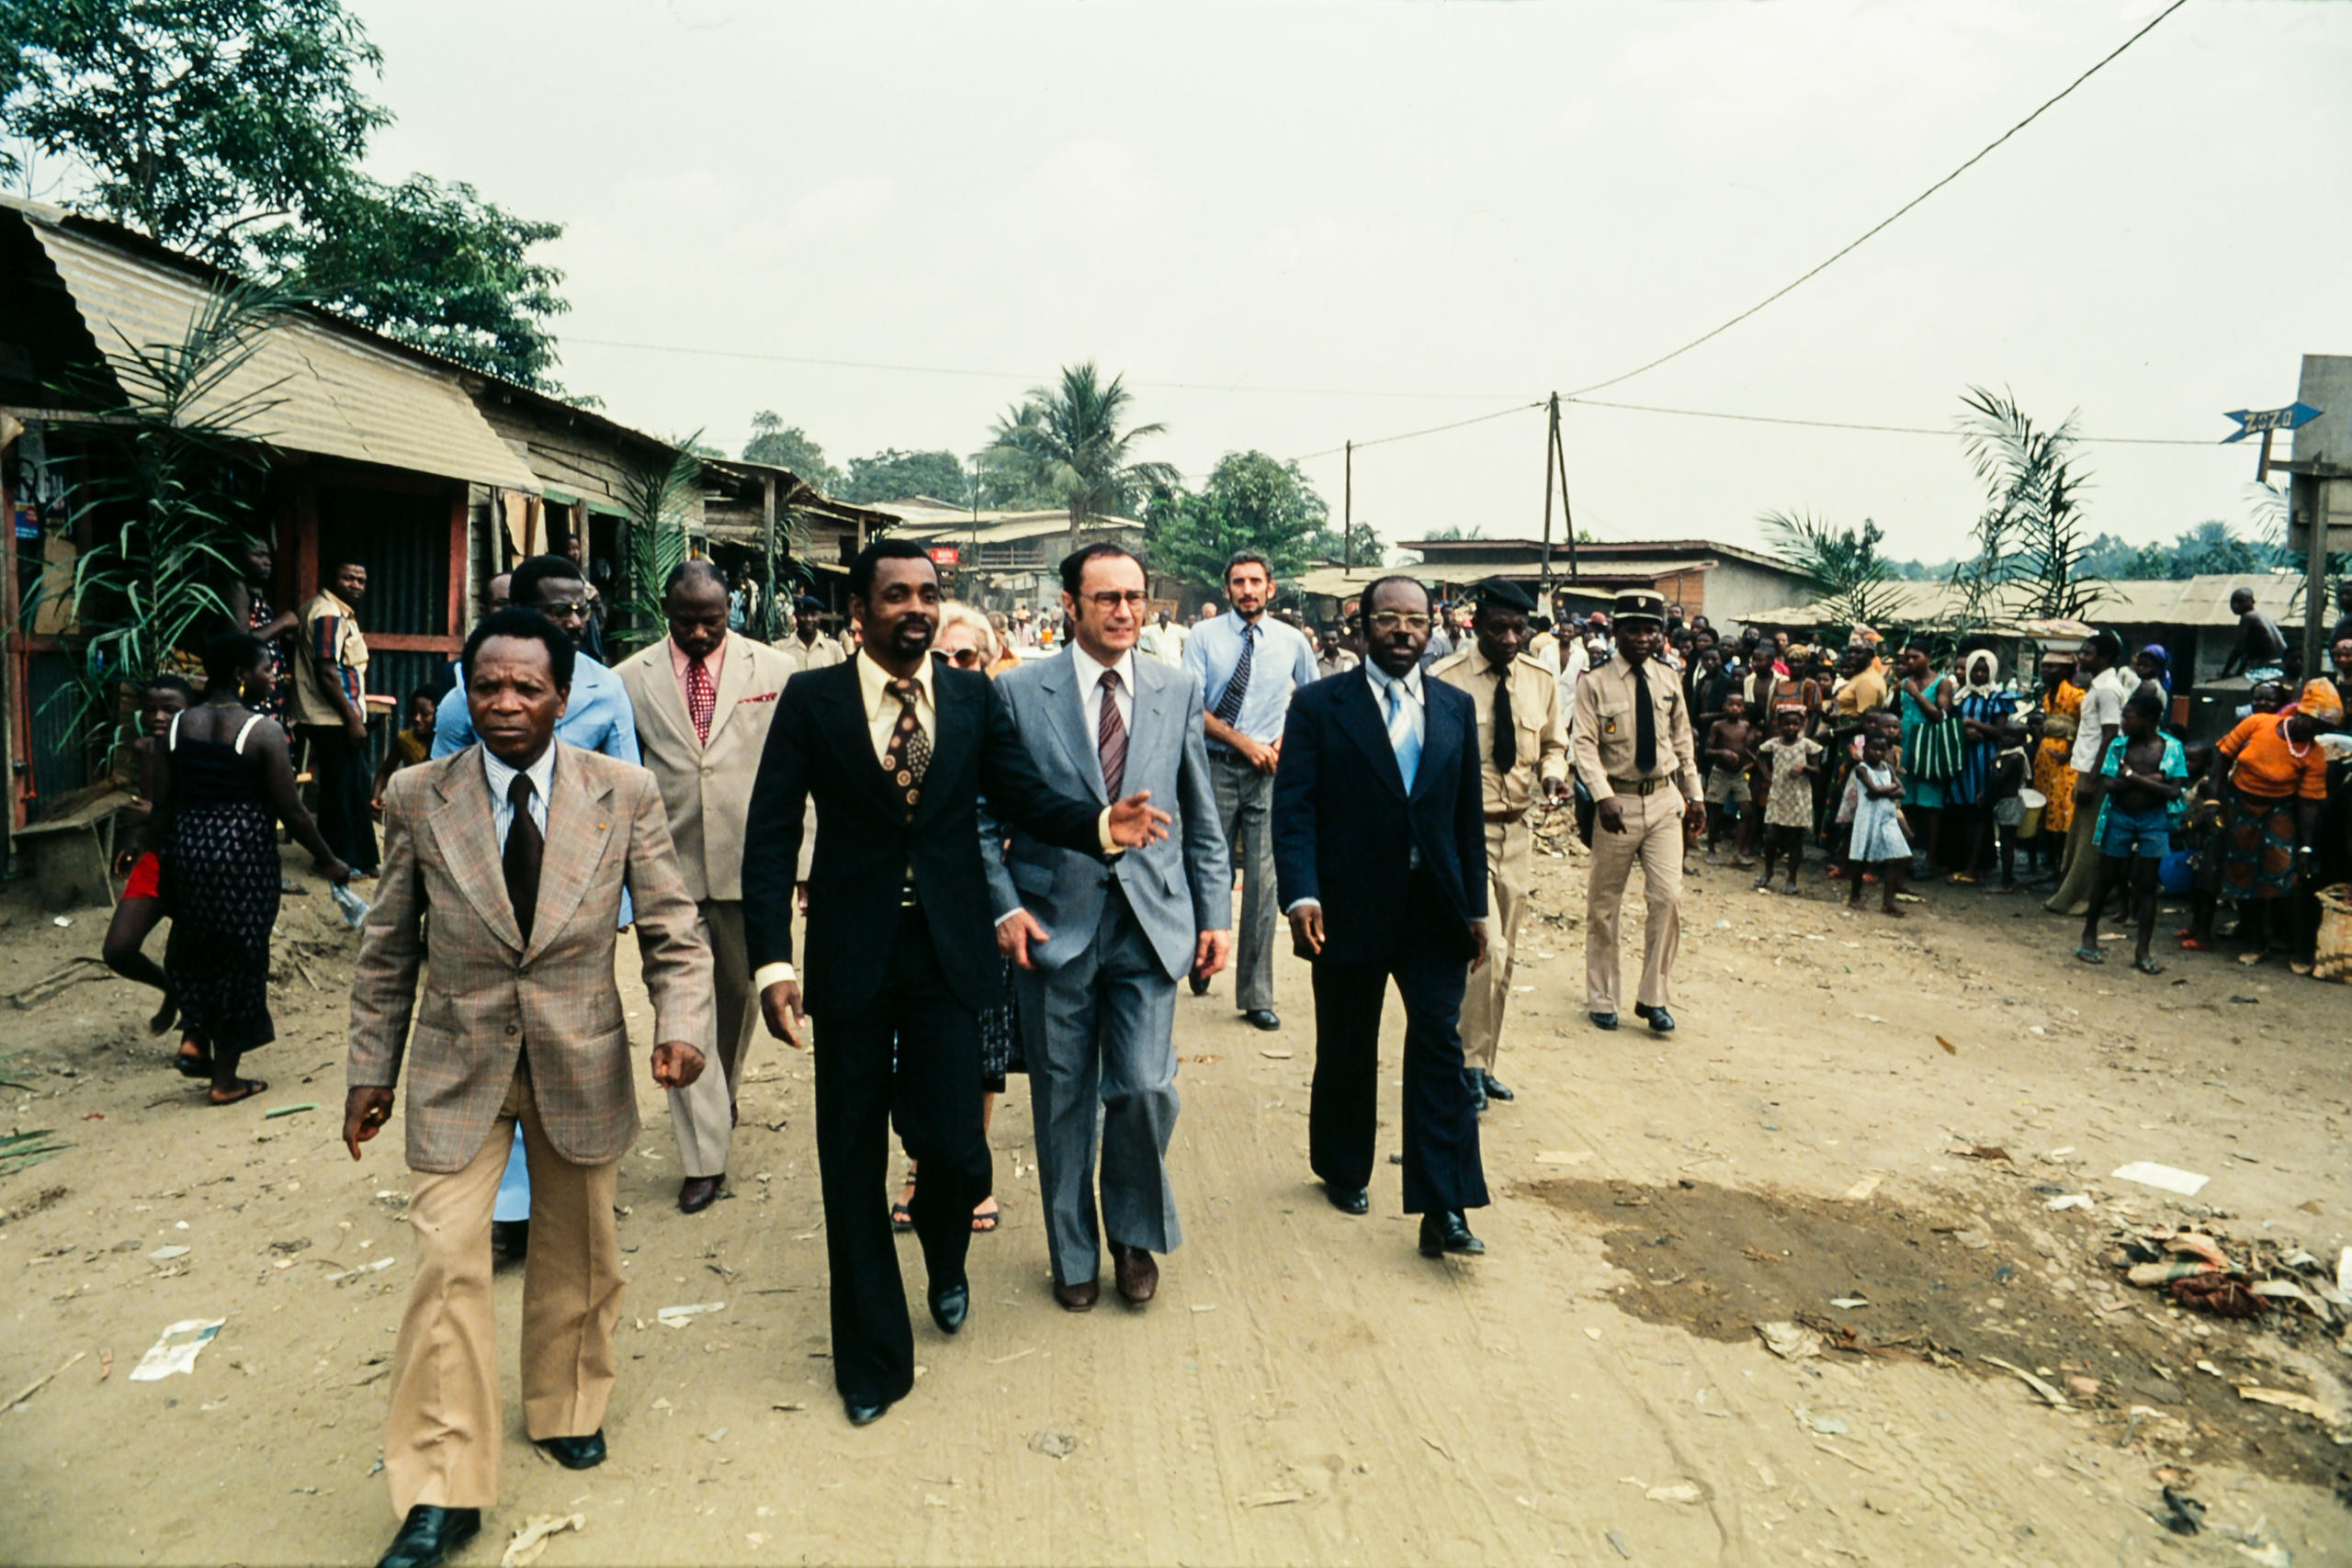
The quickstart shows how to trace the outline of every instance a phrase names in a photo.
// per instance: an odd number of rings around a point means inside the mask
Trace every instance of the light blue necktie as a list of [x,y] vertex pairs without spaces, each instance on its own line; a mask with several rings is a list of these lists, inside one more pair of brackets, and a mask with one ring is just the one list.
[[1405,702],[1402,683],[1393,682],[1389,686],[1386,728],[1405,788],[1408,795],[1414,785],[1422,741],[1411,723],[1411,714]]

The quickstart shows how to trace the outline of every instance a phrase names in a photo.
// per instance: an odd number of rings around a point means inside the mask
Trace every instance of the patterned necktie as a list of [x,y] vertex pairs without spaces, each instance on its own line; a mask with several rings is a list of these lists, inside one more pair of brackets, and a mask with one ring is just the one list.
[[1629,666],[1634,685],[1635,740],[1635,766],[1638,776],[1648,777],[1656,767],[1657,761],[1657,742],[1655,713],[1645,674],[1648,665],[1646,661]]
[[1406,700],[1403,683],[1391,682],[1388,690],[1387,732],[1406,791],[1409,794],[1414,785],[1422,742],[1412,725],[1412,711]]
[[920,802],[922,783],[931,758],[931,742],[917,716],[916,701],[921,688],[913,678],[889,681],[888,689],[901,704],[901,712],[893,730],[883,764],[894,785],[902,795],[910,819]]
[[685,691],[689,715],[700,742],[707,746],[715,715],[716,699],[715,686],[704,660],[696,656],[690,662],[685,673]]
[[1243,647],[1232,674],[1216,706],[1215,716],[1229,727],[1237,726],[1247,692],[1251,671],[1254,643],[1258,628],[1254,623],[1244,626],[1242,632]]
[[1498,773],[1507,775],[1514,769],[1518,759],[1516,733],[1508,688],[1509,669],[1507,665],[1495,671],[1497,684],[1493,713],[1493,761]]
[[1107,797],[1114,802],[1121,798],[1128,748],[1128,732],[1120,716],[1117,695],[1121,688],[1120,675],[1115,670],[1105,671],[1101,680],[1101,711],[1098,725],[1098,749]]
[[526,945],[532,937],[544,854],[544,836],[529,808],[536,789],[528,773],[516,773],[508,788],[513,815],[503,853],[503,875],[519,933]]

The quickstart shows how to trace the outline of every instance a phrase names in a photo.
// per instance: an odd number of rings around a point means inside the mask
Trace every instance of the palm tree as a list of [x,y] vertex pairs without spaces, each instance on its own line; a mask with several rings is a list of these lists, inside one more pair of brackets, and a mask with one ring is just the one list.
[[1987,485],[1989,504],[1975,527],[1976,556],[1955,566],[1952,581],[1962,590],[1971,621],[1985,619],[1996,607],[2027,617],[2078,619],[2103,594],[2084,570],[2090,545],[2083,531],[2081,491],[2088,480],[2074,468],[2077,422],[2073,414],[2052,428],[2039,428],[2010,395],[1972,387],[1963,398],[1962,442],[1978,476]]
[[1829,522],[1804,513],[1766,512],[1759,520],[1781,556],[1811,582],[1828,618],[1842,625],[1877,625],[1890,617],[1899,602],[1891,564],[1878,549],[1885,536],[1873,520],[1865,519],[1860,529],[1834,527]]
[[1069,510],[1072,544],[1086,518],[1132,513],[1150,491],[1176,487],[1182,475],[1169,463],[1133,460],[1133,448],[1139,440],[1166,434],[1158,422],[1120,429],[1131,398],[1119,376],[1103,384],[1093,363],[1064,367],[1058,388],[1035,388],[994,426],[989,446],[978,456],[982,466],[1000,483],[1017,490],[1053,496]]

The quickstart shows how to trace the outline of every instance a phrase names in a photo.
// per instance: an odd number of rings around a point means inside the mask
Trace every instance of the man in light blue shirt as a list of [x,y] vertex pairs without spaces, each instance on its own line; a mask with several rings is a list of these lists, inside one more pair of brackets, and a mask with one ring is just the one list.
[[[641,765],[632,704],[618,676],[582,651],[575,651],[571,682],[564,713],[556,723],[555,735],[561,742]],[[578,564],[563,555],[544,555],[527,558],[514,569],[508,591],[512,605],[539,610],[579,649],[588,626],[587,587]],[[493,1237],[510,1258],[522,1256],[527,1246],[529,1188],[518,1122],[513,1154],[502,1182],[493,1215]],[[455,686],[439,703],[432,756],[438,758],[452,754],[476,742],[461,668]],[[627,889],[623,889],[620,919],[626,928],[633,914]]]
[[[1237,931],[1237,1005],[1250,1022],[1265,1031],[1278,1030],[1272,976],[1273,941],[1278,914],[1270,824],[1275,771],[1293,691],[1317,680],[1314,647],[1302,633],[1266,614],[1275,589],[1265,556],[1245,549],[1228,559],[1225,582],[1231,613],[1205,619],[1185,641],[1181,663],[1202,681],[1209,764],[1220,817],[1245,883]],[[1207,982],[1196,977],[1192,983],[1194,995],[1204,994]]]

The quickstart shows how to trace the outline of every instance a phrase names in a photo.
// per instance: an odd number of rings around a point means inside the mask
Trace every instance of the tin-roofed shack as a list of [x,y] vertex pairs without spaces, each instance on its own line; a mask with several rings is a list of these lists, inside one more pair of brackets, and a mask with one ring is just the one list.
[[1059,562],[1076,547],[1098,542],[1116,543],[1142,556],[1147,528],[1141,521],[1119,516],[1092,516],[1080,522],[1073,538],[1070,516],[1065,510],[1013,511],[958,508],[925,496],[877,503],[877,509],[894,518],[890,535],[926,545],[956,595],[983,609],[1006,610],[1059,604]]
[[[1605,601],[1626,589],[1652,589],[1692,617],[1702,615],[1720,629],[1755,622],[1757,611],[1808,594],[1810,581],[1788,564],[1767,554],[1709,540],[1579,540],[1571,553],[1565,541],[1550,545],[1549,573],[1557,608],[1564,612],[1605,606]],[[1449,597],[1487,578],[1503,578],[1535,592],[1544,577],[1544,546],[1541,540],[1473,538],[1404,540],[1396,547],[1419,557],[1414,574],[1435,584]]]

